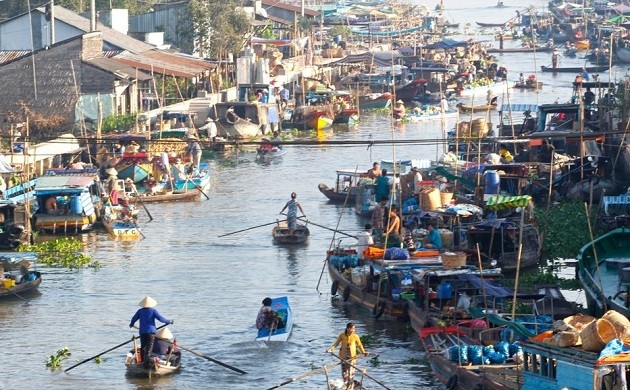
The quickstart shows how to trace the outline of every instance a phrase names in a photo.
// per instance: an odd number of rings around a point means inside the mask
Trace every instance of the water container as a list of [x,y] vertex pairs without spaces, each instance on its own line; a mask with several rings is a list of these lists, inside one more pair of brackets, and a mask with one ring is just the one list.
[[500,176],[498,172],[493,170],[489,170],[484,173],[485,186],[484,193],[487,195],[494,195],[499,193],[500,185]]
[[84,211],[83,210],[80,199],[81,198],[77,195],[71,197],[70,202],[70,212],[74,214],[80,214]]
[[451,299],[452,295],[452,287],[450,283],[443,283],[438,286],[437,297],[439,299]]
[[335,37],[334,35],[333,42],[336,44],[338,44],[343,41],[343,39],[342,35],[336,35]]

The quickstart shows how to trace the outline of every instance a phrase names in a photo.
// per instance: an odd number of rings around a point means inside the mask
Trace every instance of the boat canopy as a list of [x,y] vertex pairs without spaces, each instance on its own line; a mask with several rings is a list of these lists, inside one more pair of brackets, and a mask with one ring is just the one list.
[[503,113],[504,112],[512,113],[529,111],[529,112],[533,113],[537,113],[538,111],[538,105],[534,104],[503,104],[500,109],[499,111]]
[[508,209],[511,208],[524,207],[528,204],[532,197],[528,195],[522,195],[520,196],[496,196],[492,197],[487,201],[486,206],[487,209],[495,211]]
[[61,192],[69,194],[79,194],[86,191],[94,182],[94,176],[43,176],[38,178],[35,189],[36,195],[57,194]]

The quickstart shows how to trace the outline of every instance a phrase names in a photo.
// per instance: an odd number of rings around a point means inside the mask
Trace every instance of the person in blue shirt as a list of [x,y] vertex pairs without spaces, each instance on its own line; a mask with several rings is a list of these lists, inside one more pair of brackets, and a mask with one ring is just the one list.
[[427,229],[429,232],[427,236],[427,242],[425,245],[426,248],[436,249],[438,250],[442,249],[442,241],[441,236],[439,232],[436,228],[435,222],[428,222]]
[[143,361],[148,361],[147,356],[149,356],[152,349],[157,329],[155,325],[155,319],[165,324],[172,324],[175,322],[164,317],[154,308],[158,303],[148,295],[138,304],[141,308],[135,313],[130,322],[129,328],[132,328],[139,319],[139,328],[141,347],[141,356]]
[[381,176],[376,177],[375,182],[375,199],[381,199],[388,196],[390,192],[390,184],[389,179],[387,175],[388,170],[384,169],[381,172]]

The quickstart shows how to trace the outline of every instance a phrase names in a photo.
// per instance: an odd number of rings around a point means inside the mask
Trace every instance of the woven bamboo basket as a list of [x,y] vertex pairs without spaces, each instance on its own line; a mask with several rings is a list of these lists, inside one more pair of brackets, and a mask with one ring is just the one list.
[[612,324],[616,331],[619,338],[625,343],[630,340],[630,320],[619,312],[612,310],[608,310],[601,318],[608,320]]
[[466,265],[466,253],[462,252],[443,252],[441,256],[443,267],[447,269],[453,269],[462,267]]
[[441,201],[442,205],[449,205],[451,202],[453,198],[453,193],[451,192],[442,192],[440,193]]
[[570,347],[578,345],[581,343],[580,336],[580,332],[576,331],[562,331],[553,336],[558,338],[558,347]]
[[594,321],[595,317],[578,313],[578,314],[564,318],[563,322],[576,330],[581,331],[590,323]]
[[617,338],[617,333],[615,328],[611,323],[611,322],[605,319],[599,319],[592,322],[579,334],[582,340],[582,348],[586,351],[597,352],[599,354],[610,340]]

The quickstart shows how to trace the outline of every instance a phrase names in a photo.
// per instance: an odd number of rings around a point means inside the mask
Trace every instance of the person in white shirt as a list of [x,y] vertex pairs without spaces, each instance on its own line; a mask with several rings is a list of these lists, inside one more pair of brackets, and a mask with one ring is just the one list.
[[442,95],[440,102],[440,109],[442,113],[445,113],[449,111],[449,105],[448,101],[444,95]]
[[372,234],[372,225],[368,223],[365,226],[365,230],[361,233],[358,236],[357,250],[359,259],[364,260],[364,253],[363,255],[364,250],[368,248],[369,245],[374,245]]

